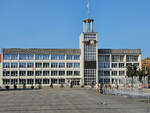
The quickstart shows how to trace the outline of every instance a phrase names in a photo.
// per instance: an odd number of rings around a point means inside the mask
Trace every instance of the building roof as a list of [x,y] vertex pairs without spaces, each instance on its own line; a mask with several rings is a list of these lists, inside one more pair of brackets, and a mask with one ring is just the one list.
[[[66,54],[71,54],[75,55],[77,54],[81,54],[81,50],[79,49],[49,49],[33,48],[3,48],[2,50],[3,54],[19,54],[17,53],[24,54],[57,54],[55,55],[59,54],[57,55]],[[134,54],[136,55],[141,54],[141,50],[139,49],[98,49],[98,54],[127,54],[131,55],[129,54]]]
[[141,49],[98,49],[98,54],[141,54]]
[[2,50],[3,54],[19,54],[17,53],[24,54],[54,54],[59,55],[57,54],[61,55],[66,54],[71,54],[76,55],[77,53],[77,55],[81,54],[81,53],[80,49],[45,49],[31,48],[3,48]]

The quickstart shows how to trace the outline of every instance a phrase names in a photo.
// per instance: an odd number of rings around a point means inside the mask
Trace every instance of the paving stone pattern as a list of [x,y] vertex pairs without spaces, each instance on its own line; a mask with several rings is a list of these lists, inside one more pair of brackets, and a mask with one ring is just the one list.
[[0,113],[150,113],[150,103],[149,105],[145,102],[141,101],[142,99],[122,97],[117,96],[103,95],[97,94],[94,89],[63,89],[56,88],[52,89],[43,89],[39,90],[13,91],[0,91]]

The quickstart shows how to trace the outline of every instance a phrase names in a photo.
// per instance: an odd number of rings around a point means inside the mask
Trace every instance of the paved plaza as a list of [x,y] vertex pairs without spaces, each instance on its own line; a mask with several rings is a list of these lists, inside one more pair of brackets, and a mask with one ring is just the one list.
[[150,107],[144,99],[136,98],[131,98],[108,95],[107,96],[103,95],[97,94],[94,89],[64,89],[55,88],[53,89],[43,89],[39,90],[13,91],[0,91],[0,112],[3,113],[150,113]]

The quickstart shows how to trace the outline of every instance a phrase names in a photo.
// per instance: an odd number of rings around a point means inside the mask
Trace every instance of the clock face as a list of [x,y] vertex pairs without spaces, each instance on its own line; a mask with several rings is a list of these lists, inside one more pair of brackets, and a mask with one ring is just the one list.
[[92,40],[91,39],[90,44],[94,44],[94,40]]

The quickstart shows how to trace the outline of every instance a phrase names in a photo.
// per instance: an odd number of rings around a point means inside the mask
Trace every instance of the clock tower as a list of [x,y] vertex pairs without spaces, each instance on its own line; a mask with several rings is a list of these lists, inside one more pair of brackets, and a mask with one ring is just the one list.
[[98,33],[96,32],[94,32],[93,27],[94,20],[89,18],[84,20],[83,21],[83,31],[80,36],[80,41],[81,57],[81,64],[82,68],[81,72],[82,76],[82,84],[87,85],[91,85],[96,83],[97,81],[98,83]]

